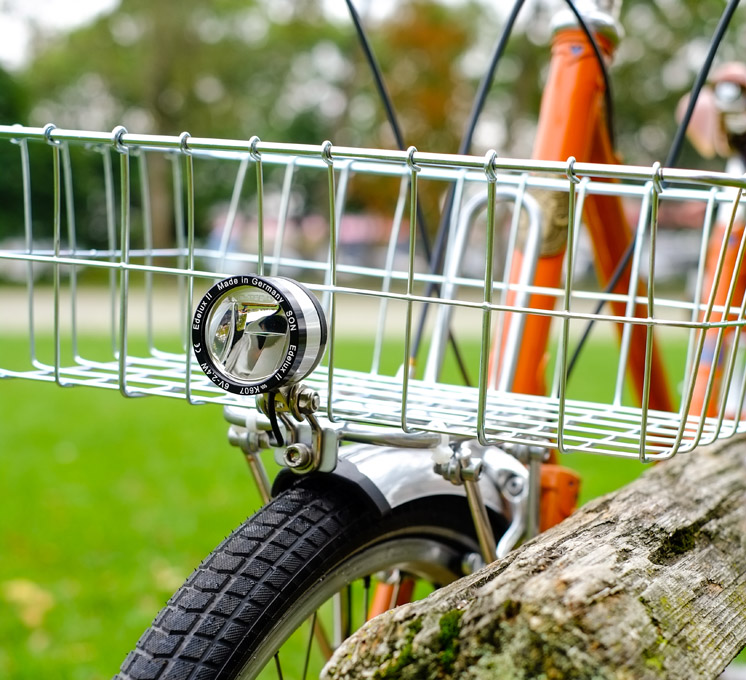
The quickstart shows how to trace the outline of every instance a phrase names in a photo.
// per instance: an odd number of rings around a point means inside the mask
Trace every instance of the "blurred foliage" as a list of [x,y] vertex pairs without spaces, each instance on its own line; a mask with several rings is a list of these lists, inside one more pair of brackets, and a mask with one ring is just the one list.
[[[18,200],[22,193],[22,178],[18,162],[19,150],[8,144],[1,144],[0,149],[0,240],[4,234],[13,233],[18,234],[22,232],[13,228],[12,223],[21,224],[22,216],[22,203]],[[16,79],[4,70],[0,68],[0,120],[7,123],[23,122],[28,118],[28,100],[27,93],[20,79]]]
[[[51,120],[61,127],[107,130],[123,123],[130,131],[177,135],[184,130],[203,136],[318,143],[327,138],[340,145],[393,147],[393,138],[350,21],[325,13],[323,3],[308,0],[218,0],[209,4],[192,0],[123,0],[116,9],[85,26],[53,38],[39,33],[29,67],[12,77],[0,73],[0,113],[3,119],[42,125]],[[510,6],[489,7],[483,0],[448,3],[431,0],[405,0],[384,17],[363,12],[363,19],[404,130],[405,142],[424,150],[457,151],[476,89],[501,30]],[[626,33],[611,67],[618,149],[625,162],[645,165],[665,158],[676,128],[673,112],[678,100],[691,86],[723,8],[723,0],[626,0],[621,18]],[[527,156],[531,151],[542,83],[547,71],[552,14],[564,4],[558,0],[536,0],[526,3],[490,92],[472,149],[478,155],[493,147],[503,156]],[[350,208],[375,212],[398,190],[396,184],[375,190],[360,179],[350,189]],[[155,224],[167,224],[172,217],[168,191],[168,168],[154,160],[150,172],[160,190],[153,207]],[[737,12],[719,55],[719,61],[737,58],[739,44],[746,40],[746,19]],[[197,178],[206,203],[225,195],[230,178],[204,173]],[[308,189],[303,212],[324,211],[323,191]],[[434,222],[440,204],[439,189],[425,188],[424,201]],[[17,195],[16,165],[2,184],[4,195]],[[704,164],[687,145],[679,164],[700,167]],[[11,216],[0,221],[0,238],[11,232],[10,223],[21,224]],[[156,244],[170,240],[164,225],[156,230]],[[198,228],[207,231],[205,214],[200,216]],[[37,202],[43,212],[48,194]],[[716,159],[708,167],[722,167]]]
[[[264,139],[317,143],[328,137],[337,144],[392,146],[393,141],[351,24],[326,15],[317,1],[221,0],[207,4],[193,0],[123,0],[115,10],[87,26],[54,38],[38,39],[33,61],[17,81],[32,103],[30,122],[41,124],[51,120],[63,127],[110,129],[121,123],[136,131],[175,134],[187,129],[201,136],[247,138],[255,134]],[[456,151],[477,83],[487,65],[490,52],[501,30],[507,8],[492,12],[475,0],[448,5],[431,0],[401,1],[391,15],[365,22],[405,132],[406,142],[428,150]],[[673,112],[677,100],[690,88],[723,7],[722,0],[626,0],[621,18],[626,34],[615,57],[612,73],[617,124],[623,153],[636,163],[663,158],[675,127]],[[531,135],[547,65],[551,17],[561,1],[537,0],[526,4],[492,88],[475,152],[495,146],[500,153],[524,155],[530,152]],[[720,52],[720,61],[736,58],[746,33],[744,13],[736,13]],[[8,113],[0,99],[0,113]]]

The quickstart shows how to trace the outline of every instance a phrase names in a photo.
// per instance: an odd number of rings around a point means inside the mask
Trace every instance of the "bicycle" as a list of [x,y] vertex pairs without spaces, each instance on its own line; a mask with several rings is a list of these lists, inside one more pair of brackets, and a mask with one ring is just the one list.
[[[109,133],[0,126],[0,138],[19,145],[27,216],[33,197],[29,145],[49,145],[55,178],[54,235],[52,247],[37,248],[28,216],[25,248],[0,251],[0,262],[23,263],[27,269],[31,368],[0,369],[0,375],[116,389],[126,396],[157,395],[224,404],[230,441],[244,452],[267,506],[225,540],[175,594],[123,665],[120,678],[187,676],[254,678],[281,668],[277,649],[308,620],[307,647],[294,673],[307,675],[314,639],[324,661],[357,622],[419,594],[414,577],[438,587],[508,552],[523,535],[532,535],[572,512],[578,479],[555,463],[552,450],[663,460],[712,440],[745,431],[739,411],[697,415],[692,402],[706,334],[714,327],[722,335],[744,325],[744,305],[732,294],[722,302],[705,286],[706,258],[700,255],[696,285],[688,298],[665,298],[655,292],[657,222],[660,203],[688,201],[704,206],[701,253],[705,253],[718,205],[736,214],[744,181],[731,174],[617,165],[600,116],[604,88],[591,41],[570,23],[558,27],[557,56],[546,92],[549,104],[565,90],[557,78],[571,77],[586,88],[562,125],[540,123],[536,161],[430,153],[269,143],[258,140],[221,140],[132,134],[120,127]],[[340,244],[348,185],[356,175],[382,176],[397,185],[381,265],[346,263]],[[75,339],[77,309],[72,305],[72,363],[63,363],[63,287],[76,296],[78,276],[84,268],[110,274],[113,361],[80,356]],[[609,398],[570,399],[567,383],[574,327],[591,319],[622,335],[615,380]],[[148,158],[162,154],[173,164],[177,248],[155,249],[148,242],[147,210],[141,243],[133,230],[133,205],[148,205]],[[100,153],[107,219],[104,243],[93,247],[80,241],[74,217],[63,210],[62,195],[71,196],[76,157]],[[432,273],[418,257],[417,189],[425,182],[444,182],[453,187],[454,227],[444,239],[447,255],[442,272]],[[326,252],[303,258],[284,254],[294,190],[319,176],[328,198]],[[204,249],[196,243],[197,166],[230,165],[236,176],[225,225],[216,246]],[[147,348],[142,357],[130,350],[128,295],[139,279],[153,301],[169,280],[166,295],[180,297],[182,348],[160,343],[157,312],[147,313]],[[348,304],[360,306],[372,300],[377,319],[369,372],[345,368],[336,334]],[[449,331],[455,322],[480,329],[476,388],[448,384],[442,377]],[[34,282],[34,267],[49,266],[53,282],[53,362],[35,355],[35,304],[43,293]],[[230,251],[238,205],[250,167],[255,169],[256,220],[253,251]],[[663,363],[653,329],[681,338],[688,355],[674,367],[685,386],[678,406],[664,387]],[[593,235],[605,291],[575,277],[575,265],[582,216]],[[482,277],[459,272],[459,264],[480,211],[487,210]],[[436,309],[428,359],[420,375],[409,366],[417,338],[415,307]],[[543,383],[551,320],[560,325],[549,397]],[[615,19],[602,11],[593,21],[603,49],[611,52]],[[607,228],[624,224],[621,196],[640,206],[636,232]],[[283,469],[271,487],[258,454],[270,446]],[[498,249],[496,206],[503,201],[512,207],[504,242]],[[625,371],[630,367],[642,406],[630,406],[625,391]],[[407,266],[395,268],[400,231],[406,233]],[[405,369],[390,371],[383,365],[393,343]],[[270,219],[266,199],[275,184],[280,196],[276,220]],[[728,354],[724,394],[734,378],[737,350]],[[560,218],[546,229],[545,203],[560,205]],[[593,313],[594,302],[612,305],[612,314]],[[639,280],[647,247],[648,285]],[[492,262],[497,251],[504,265],[501,274]],[[630,252],[630,271],[617,265]],[[710,395],[720,389],[708,378]],[[733,252],[722,246],[720,261]],[[63,221],[69,230],[63,247]]]

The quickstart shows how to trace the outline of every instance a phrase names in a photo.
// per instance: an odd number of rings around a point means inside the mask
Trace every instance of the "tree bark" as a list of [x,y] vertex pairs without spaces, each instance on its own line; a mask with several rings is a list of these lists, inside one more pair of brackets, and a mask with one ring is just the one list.
[[391,610],[369,622],[339,648],[325,670],[326,680],[356,678],[428,678],[493,679],[564,678],[581,679],[716,678],[746,643],[746,438],[738,438],[684,455],[650,469],[638,480],[616,492],[590,502],[558,526],[523,545],[507,557],[436,592],[427,599]]

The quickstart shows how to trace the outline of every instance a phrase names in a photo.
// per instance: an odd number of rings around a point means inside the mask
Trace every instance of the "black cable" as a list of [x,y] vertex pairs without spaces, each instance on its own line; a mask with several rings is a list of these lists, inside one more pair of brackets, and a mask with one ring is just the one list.
[[[351,0],[345,0],[357,34],[358,40],[362,49],[367,63],[373,76],[375,85],[384,108],[386,115],[394,136],[397,147],[402,151],[406,150],[403,134],[396,115],[391,98],[386,87],[382,72],[373,52],[361,21],[360,17]],[[431,256],[431,247],[429,238],[419,202],[417,206],[417,218],[426,258],[429,260]]]
[[468,153],[472,143],[478,120],[483,110],[485,103],[493,82],[498,63],[502,57],[516,20],[525,0],[516,0],[493,52],[488,68],[479,85],[465,131],[460,144],[458,154],[464,154]]
[[280,447],[284,446],[284,440],[281,429],[280,430],[276,408],[276,400],[277,392],[271,392],[268,394],[267,411],[267,415],[270,422],[272,433],[275,439],[276,445]]
[[723,13],[718,24],[705,60],[692,88],[686,111],[678,128],[668,155],[664,167],[674,167],[678,161],[686,131],[690,122],[700,92],[706,81],[716,53],[733,15],[739,4],[740,0],[730,0]]
[[[498,62],[502,57],[516,20],[525,0],[516,0],[496,45],[487,71],[481,80],[458,153],[465,154],[470,150],[478,119],[482,112],[493,81]],[[588,25],[571,0],[566,0],[591,46],[601,71],[604,84],[605,112],[610,141],[613,147],[615,137],[613,118],[613,103],[610,80],[607,67],[600,49]],[[453,208],[454,191],[452,186],[447,193],[441,220],[436,238],[430,273],[434,275],[438,274],[441,268],[449,233]],[[424,334],[428,309],[426,306],[421,313],[412,346],[412,355],[416,356]],[[435,284],[430,283],[424,293],[427,298],[433,294]]]
[[[351,0],[345,0],[357,33],[358,39],[369,67],[373,75],[375,84],[382,102],[398,148],[403,151],[406,147],[403,135],[394,110],[393,104],[384,82],[382,73],[371,47],[359,16]],[[417,224],[426,260],[432,262],[432,251],[427,229],[426,222],[419,198],[416,205]],[[451,329],[448,329],[448,335],[459,370],[466,385],[471,385],[464,359]],[[412,356],[417,353],[413,351]]]
[[604,95],[606,122],[610,141],[613,149],[615,146],[615,132],[613,116],[613,100],[611,87],[611,83],[606,64],[602,53],[597,42],[585,20],[576,7],[573,0],[564,0],[576,18],[580,26],[592,48],[601,71],[604,84]]
[[[460,144],[458,154],[467,154],[472,143],[478,119],[482,112],[493,81],[497,66],[504,52],[516,20],[525,0],[516,0],[509,16],[493,51],[489,66],[479,85],[465,131]],[[452,184],[448,189],[436,238],[433,256],[430,260],[430,275],[437,275],[440,271],[448,236],[453,209],[454,189]],[[416,356],[423,338],[428,308],[426,305],[421,312],[412,345],[411,356]],[[436,289],[437,283],[430,282],[424,293],[425,297],[430,297]]]
[[[705,84],[716,53],[738,5],[741,0],[730,0],[721,17],[712,39],[704,62],[692,87],[686,111],[679,125],[666,160],[665,167],[672,168],[678,161],[685,134],[691,119],[698,98],[702,88]],[[605,296],[615,289],[631,260],[634,249],[634,239],[632,239],[603,292]],[[588,338],[596,320],[591,319],[588,323],[568,364],[567,377],[568,379]],[[605,300],[600,300],[593,312],[594,317],[599,315],[605,304]]]

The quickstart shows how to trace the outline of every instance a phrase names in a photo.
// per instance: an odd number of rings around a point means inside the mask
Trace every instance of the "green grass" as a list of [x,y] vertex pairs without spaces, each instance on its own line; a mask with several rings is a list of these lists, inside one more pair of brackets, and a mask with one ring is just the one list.
[[[0,540],[0,677],[9,680],[48,678],[94,679],[110,677],[167,598],[207,553],[235,526],[259,507],[259,502],[240,452],[227,443],[225,425],[218,406],[190,407],[178,400],[148,398],[125,400],[115,392],[86,388],[65,388],[19,380],[0,381],[0,495],[3,505]],[[566,462],[583,473],[583,500],[618,487],[637,476],[642,468],[638,462],[574,455]],[[578,375],[597,376],[608,360],[605,348],[590,350]],[[364,353],[365,340],[338,343],[337,358],[352,366]],[[1,340],[0,363],[5,366],[24,349],[24,342]],[[397,349],[385,352],[387,370],[395,370],[402,353]],[[92,348],[103,343],[91,340]]]
[[110,677],[139,635],[171,593],[210,550],[239,522],[260,506],[239,451],[229,446],[219,408],[189,408],[181,402],[155,399],[123,400],[117,393],[82,388],[62,389],[52,385],[10,381],[0,384],[0,471],[0,496],[3,500],[3,519],[0,530],[0,678],[28,678],[59,677],[80,679]]

